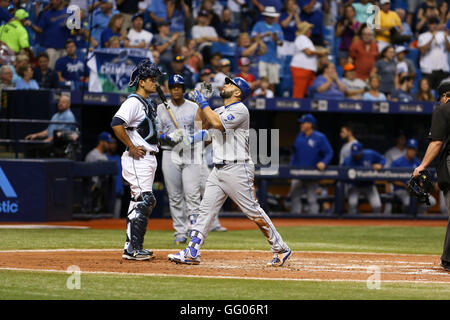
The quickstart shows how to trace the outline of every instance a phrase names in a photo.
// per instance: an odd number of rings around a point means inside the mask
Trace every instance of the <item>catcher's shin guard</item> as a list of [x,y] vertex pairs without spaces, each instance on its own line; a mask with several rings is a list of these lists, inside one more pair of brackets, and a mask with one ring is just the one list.
[[148,222],[149,217],[152,211],[156,204],[156,200],[152,192],[145,192],[135,201],[131,200],[132,208],[127,217],[127,233],[126,248],[128,252],[136,250],[142,249],[146,230]]

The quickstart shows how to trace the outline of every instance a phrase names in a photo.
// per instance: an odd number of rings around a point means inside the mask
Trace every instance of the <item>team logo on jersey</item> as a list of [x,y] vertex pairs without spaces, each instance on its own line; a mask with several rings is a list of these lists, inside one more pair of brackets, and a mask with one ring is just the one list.
[[226,120],[231,121],[235,119],[235,117],[231,114],[229,114],[226,119]]
[[315,144],[315,141],[311,139],[308,140],[308,145],[313,148],[314,148]]

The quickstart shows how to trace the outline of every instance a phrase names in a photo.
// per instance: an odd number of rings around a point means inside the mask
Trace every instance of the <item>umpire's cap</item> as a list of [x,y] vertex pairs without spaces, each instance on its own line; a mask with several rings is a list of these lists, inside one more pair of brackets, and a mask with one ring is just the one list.
[[448,92],[450,92],[450,78],[445,78],[447,79],[442,80],[437,89],[438,95],[438,99],[439,101],[442,96],[442,95]]
[[168,83],[169,88],[175,85],[179,84],[183,86],[183,89],[185,84],[184,79],[181,75],[177,74],[176,74],[174,75],[173,75],[169,78]]
[[312,114],[308,113],[309,114],[304,114],[303,116],[298,119],[299,124],[300,123],[303,123],[308,122],[313,124],[314,126],[316,123],[316,119]]
[[251,90],[250,86],[247,81],[240,77],[237,77],[233,79],[226,77],[225,79],[225,83],[227,84],[231,84],[230,83],[234,85],[240,89],[242,93],[242,97],[241,101],[245,101],[249,96],[251,92]]
[[137,85],[139,80],[144,80],[148,78],[157,78],[162,74],[157,64],[153,63],[150,59],[145,59],[141,61],[140,61],[136,67],[133,70],[130,77],[129,87],[132,87]]

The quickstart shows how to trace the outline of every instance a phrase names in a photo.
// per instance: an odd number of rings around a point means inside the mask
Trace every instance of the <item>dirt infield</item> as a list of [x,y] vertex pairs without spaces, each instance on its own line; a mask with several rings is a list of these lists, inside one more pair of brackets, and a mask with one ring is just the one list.
[[[447,226],[447,220],[393,220],[371,219],[317,219],[295,218],[274,218],[272,221],[276,227],[307,226],[403,226],[438,227],[442,227]],[[32,223],[34,225],[78,226],[92,228],[95,229],[125,229],[126,224],[124,219],[92,219],[94,220],[82,221],[48,222],[42,223]],[[222,225],[230,230],[246,230],[257,229],[256,225],[247,218],[221,218],[220,220]],[[150,219],[149,224],[147,229],[152,230],[172,230],[172,219]],[[18,225],[22,223],[7,222],[9,223],[0,223],[0,225]]]
[[266,263],[271,259],[271,252],[234,250],[202,250],[202,261],[200,265],[193,266],[173,264],[167,260],[167,254],[175,252],[171,250],[155,250],[155,259],[151,261],[129,261],[121,259],[121,250],[23,250],[21,251],[0,251],[0,270],[29,270],[58,272],[64,272],[70,266],[75,265],[79,267],[82,274],[97,273],[128,275],[178,276],[241,279],[253,279],[303,281],[343,281],[366,282],[378,279],[383,282],[450,283],[450,274],[439,267],[439,257],[431,255],[378,254],[323,252],[294,252],[287,265],[280,268],[266,267]]

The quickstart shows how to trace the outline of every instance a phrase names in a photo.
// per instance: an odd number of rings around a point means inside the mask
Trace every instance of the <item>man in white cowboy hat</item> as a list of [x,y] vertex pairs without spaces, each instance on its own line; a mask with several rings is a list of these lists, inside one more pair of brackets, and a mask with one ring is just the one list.
[[281,65],[279,60],[277,57],[277,47],[282,45],[284,38],[283,32],[281,27],[277,21],[277,19],[281,14],[272,6],[266,6],[262,14],[265,18],[264,21],[260,21],[255,24],[251,33],[252,38],[258,35],[261,35],[265,44],[267,47],[267,52],[259,58],[259,77],[268,77],[272,92],[274,90],[275,85],[279,83],[280,79],[279,72]]

